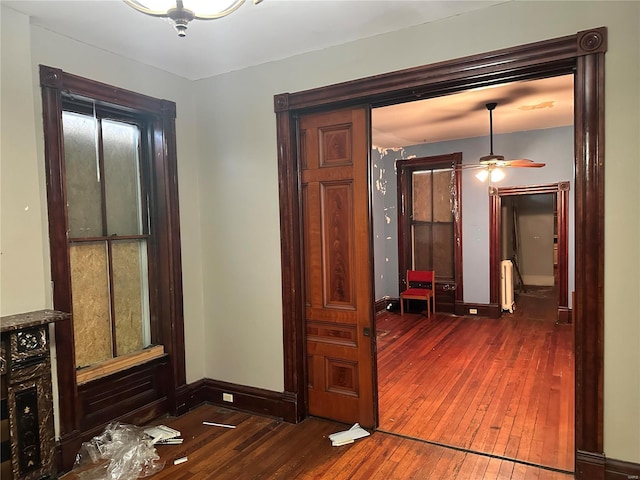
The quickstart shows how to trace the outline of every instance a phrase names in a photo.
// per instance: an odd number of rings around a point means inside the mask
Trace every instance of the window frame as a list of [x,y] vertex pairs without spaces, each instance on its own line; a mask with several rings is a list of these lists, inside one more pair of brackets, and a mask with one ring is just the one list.
[[[53,306],[57,311],[72,312],[71,286],[64,185],[64,152],[62,122],[62,112],[65,98],[76,98],[96,103],[100,108],[115,109],[133,117],[143,117],[148,124],[147,143],[150,147],[150,152],[141,152],[141,157],[148,153],[148,171],[141,173],[149,178],[146,192],[149,206],[149,222],[154,233],[152,249],[155,253],[154,258],[149,257],[149,275],[157,280],[155,285],[150,285],[150,305],[155,304],[155,311],[151,311],[151,328],[152,342],[163,344],[165,352],[154,378],[158,384],[154,389],[162,398],[167,410],[175,413],[186,404],[181,395],[186,395],[186,381],[181,260],[175,131],[175,102],[158,99],[67,73],[61,69],[40,65],[40,78],[42,100],[50,246],[51,272],[53,288]],[[64,444],[66,435],[75,438],[85,425],[89,425],[87,418],[99,417],[105,422],[110,419],[87,410],[78,394],[74,348],[73,320],[58,323],[55,327],[59,403],[60,434]],[[141,403],[129,407],[141,413],[146,407]],[[146,404],[153,403],[156,410],[158,400],[147,399]],[[131,386],[136,380],[127,380]]]
[[[462,191],[462,177],[459,167],[462,162],[462,152],[441,155],[398,160],[396,164],[398,188],[398,275],[399,291],[406,289],[406,271],[413,268],[413,261],[411,239],[411,227],[416,223],[425,223],[423,222],[415,222],[412,217],[412,177],[415,172],[426,170],[434,171],[448,169],[452,170],[454,186],[454,200],[458,206],[461,205]],[[436,272],[436,283],[444,283],[448,285],[455,285],[454,301],[462,301],[463,289],[462,238],[462,213],[459,207],[457,213],[452,214],[453,236],[452,242],[454,279],[444,278]]]

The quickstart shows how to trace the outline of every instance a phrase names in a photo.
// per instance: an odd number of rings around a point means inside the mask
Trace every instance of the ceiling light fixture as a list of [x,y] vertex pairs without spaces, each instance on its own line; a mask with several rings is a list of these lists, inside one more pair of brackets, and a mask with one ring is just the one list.
[[[173,21],[179,37],[186,36],[187,25],[193,19],[210,20],[224,17],[236,11],[244,2],[244,0],[124,0],[124,2],[136,10],[148,15],[157,17],[168,18]],[[260,3],[263,0],[253,0],[254,5]]]
[[498,182],[505,178],[505,174],[503,170],[495,166],[488,166],[482,169],[477,172],[475,176],[479,181],[484,182],[489,178],[491,182]]

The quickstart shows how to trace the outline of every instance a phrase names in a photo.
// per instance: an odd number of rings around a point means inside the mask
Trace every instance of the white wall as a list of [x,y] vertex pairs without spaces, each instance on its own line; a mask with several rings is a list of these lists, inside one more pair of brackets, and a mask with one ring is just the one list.
[[28,18],[3,9],[1,19],[1,99],[0,122],[1,132],[0,159],[0,217],[2,221],[0,232],[0,313],[6,315],[51,306],[50,288],[48,284],[49,264],[45,250],[48,246],[45,197],[40,183],[36,142],[37,131],[42,130],[40,118],[35,116],[31,77],[32,69]]
[[[44,63],[73,73],[178,102],[178,143],[187,362],[188,381],[204,377],[282,391],[282,325],[277,160],[273,95],[304,89],[556,37],[599,26],[609,26],[609,51],[606,56],[606,137],[605,392],[605,453],[612,458],[640,462],[640,275],[640,227],[639,168],[640,45],[639,2],[512,2],[413,28],[184,85],[183,80],[38,29],[2,9],[2,49],[10,48],[10,56],[25,54],[24,42],[31,43],[31,79],[20,60],[2,58],[2,148],[3,190],[5,172],[22,185],[28,198],[9,196],[9,206],[2,205],[2,251],[5,256],[5,229],[21,229],[24,238],[36,236],[34,243],[7,241],[7,255],[24,260],[2,265],[2,299],[11,297],[9,307],[1,306],[3,315],[50,304],[42,141],[37,63]],[[25,87],[19,104],[6,109],[4,82],[31,84],[31,100]],[[6,122],[33,101],[36,113],[21,121],[23,129],[17,142]],[[38,197],[40,220],[24,221],[20,208]],[[33,285],[15,292],[6,283],[22,277],[21,268],[28,268]],[[11,156],[5,168],[5,140],[11,144]],[[497,25],[500,33],[487,35],[487,25]],[[33,170],[35,150],[38,175]]]
[[148,95],[173,101],[177,103],[177,129],[178,165],[183,263],[185,334],[189,347],[186,352],[188,382],[204,377],[203,355],[202,266],[199,261],[201,248],[199,195],[197,189],[197,173],[195,130],[195,99],[190,93],[187,80],[91,47],[37,27],[30,27],[28,18],[2,5],[1,11],[2,27],[2,117],[1,121],[2,143],[2,276],[0,312],[4,315],[52,307],[49,253],[41,98],[39,82],[38,64],[60,68],[71,73]]

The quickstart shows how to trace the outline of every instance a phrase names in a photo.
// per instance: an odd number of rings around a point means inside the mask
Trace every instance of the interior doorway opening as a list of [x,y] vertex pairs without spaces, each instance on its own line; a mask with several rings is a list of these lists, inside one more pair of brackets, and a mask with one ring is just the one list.
[[[502,228],[500,240],[502,256],[502,261],[508,260],[512,262],[514,273],[512,283],[517,306],[518,295],[529,295],[535,292],[539,295],[549,296],[549,292],[554,292],[557,287],[558,268],[557,233],[557,217],[555,196],[551,194],[529,194],[531,195],[507,196],[502,200],[501,219]],[[554,300],[557,295],[550,293]]]
[[283,309],[284,396],[287,401],[287,418],[300,421],[308,416],[307,399],[306,331],[304,319],[305,289],[301,252],[303,248],[302,220],[299,214],[301,201],[298,168],[301,161],[297,147],[300,140],[296,135],[297,120],[300,114],[321,109],[329,111],[354,105],[387,105],[421,97],[436,97],[474,87],[490,86],[508,79],[515,81],[575,73],[575,127],[574,131],[576,199],[575,211],[575,279],[575,354],[575,428],[576,478],[591,478],[604,473],[603,440],[603,403],[604,259],[604,183],[602,179],[604,168],[604,153],[599,146],[604,138],[604,118],[603,109],[606,42],[606,28],[602,27],[559,38],[464,58],[296,93],[282,93],[274,97],[277,129],[281,222]]
[[[490,192],[490,228],[491,300],[499,301],[501,287],[499,282],[501,261],[505,259],[514,261],[514,291],[516,295],[526,292],[527,282],[532,286],[553,286],[557,305],[556,322],[564,324],[572,323],[573,306],[570,292],[575,289],[575,266],[573,261],[575,248],[573,240],[575,228],[570,205],[572,201],[569,180],[556,183],[497,188],[492,188]],[[523,208],[525,213],[523,226]],[[523,249],[523,241],[527,245]],[[524,271],[525,265],[529,271]]]
[[[419,312],[402,316],[394,309],[383,309],[376,318],[379,430],[456,449],[528,463],[569,474],[574,471],[575,443],[573,428],[575,419],[574,384],[575,361],[572,325],[558,322],[559,302],[558,285],[567,281],[567,260],[564,252],[567,248],[568,181],[557,184],[506,188],[504,197],[498,188],[492,191],[501,208],[493,209],[503,214],[496,220],[492,215],[490,223],[500,231],[520,231],[519,239],[505,234],[492,239],[500,245],[501,258],[513,257],[518,252],[522,258],[523,287],[514,313],[505,313],[499,318],[456,316],[442,311],[430,318]],[[528,252],[532,247],[522,238],[525,233],[540,241],[544,230],[547,237],[541,252]],[[548,256],[541,274],[528,256]],[[513,210],[519,210],[519,228],[514,229]],[[506,245],[514,240],[521,244],[515,249]],[[561,276],[557,270],[560,262],[564,269]]]
[[[443,311],[432,321],[419,313],[407,319],[400,319],[393,293],[380,297],[378,287],[385,287],[385,276],[393,269],[375,264],[377,354],[379,430],[475,452],[511,458],[569,472],[574,471],[574,348],[571,326],[556,326],[561,310],[570,312],[568,300],[560,301],[559,286],[567,284],[568,181],[561,184],[500,188],[483,185],[485,202],[489,197],[487,230],[489,241],[482,257],[491,272],[501,259],[512,259],[519,267],[526,266],[521,286],[539,295],[519,298],[520,310],[514,314],[504,314],[502,319],[469,318],[468,305],[461,295],[450,312],[459,316],[449,318]],[[374,218],[374,243],[385,248],[384,265],[397,265],[392,281],[402,277],[404,268],[402,230],[393,218],[411,217],[409,196],[403,191],[394,191],[393,175],[400,175],[400,163],[422,158],[416,146],[406,149],[380,149],[373,145],[373,182],[371,187],[375,212],[376,199],[384,204],[384,215]],[[532,356],[523,345],[545,337],[553,338],[553,347],[541,343],[534,349],[560,359],[553,367],[563,371],[566,381],[561,388],[564,401],[549,403],[555,381],[537,369],[548,360]],[[523,435],[524,418],[539,411],[558,413],[552,417],[540,414],[537,434]],[[561,134],[567,151],[563,158],[570,173],[573,166],[573,125]],[[540,251],[532,251],[530,241],[522,246],[523,227],[532,229],[546,260],[537,262]],[[519,212],[519,247],[513,247],[513,210]],[[485,302],[500,307],[499,296],[490,287]],[[543,430],[556,432],[553,439],[542,440]],[[454,142],[445,142],[449,152],[460,150]],[[461,231],[460,245],[474,233]],[[462,160],[465,165],[478,160],[467,154]],[[501,354],[511,358],[512,365],[503,364]],[[398,245],[398,259],[394,258],[393,242]],[[499,190],[505,195],[498,195],[499,205],[493,203]],[[545,443],[545,448],[536,453],[536,446]],[[566,299],[567,286],[562,286],[562,296]],[[467,214],[461,202],[459,215]],[[542,142],[553,143],[555,138],[551,137]],[[376,131],[374,109],[372,129]],[[393,164],[385,156],[396,157]],[[561,276],[558,270],[560,263],[564,271]],[[433,154],[446,152],[429,150]],[[558,247],[563,254],[558,258]]]

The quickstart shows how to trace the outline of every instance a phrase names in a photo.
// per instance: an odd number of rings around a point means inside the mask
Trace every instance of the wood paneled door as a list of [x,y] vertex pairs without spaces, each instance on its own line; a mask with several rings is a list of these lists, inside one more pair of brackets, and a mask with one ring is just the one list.
[[358,422],[366,426],[374,426],[372,359],[372,281],[369,217],[367,109],[355,109],[305,116],[300,119],[301,171],[305,301],[305,317],[309,414],[351,423]]

